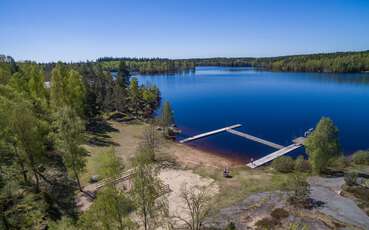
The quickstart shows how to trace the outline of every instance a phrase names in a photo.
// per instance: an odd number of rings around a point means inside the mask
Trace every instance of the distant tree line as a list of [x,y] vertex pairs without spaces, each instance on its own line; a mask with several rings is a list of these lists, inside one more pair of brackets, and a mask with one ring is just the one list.
[[256,67],[263,68],[275,71],[285,71],[308,72],[360,72],[369,71],[369,51],[363,51],[361,52],[343,52],[320,54],[302,55],[286,56],[271,58],[263,58],[255,59],[252,65]]
[[361,52],[347,52],[325,53],[320,54],[298,55],[261,58],[216,58],[194,59],[188,59],[194,62],[196,66],[232,66],[255,67],[257,68],[275,71],[316,72],[360,72],[369,71],[369,51],[363,51]]
[[325,53],[302,55],[297,55],[273,57],[254,58],[250,57],[224,58],[226,57],[206,58],[178,59],[152,58],[116,58],[106,57],[97,59],[97,63],[101,63],[102,67],[105,69],[114,71],[117,70],[120,61],[124,61],[131,71],[143,74],[172,73],[184,71],[191,71],[197,66],[218,66],[241,67],[253,67],[267,70],[276,71],[301,72],[330,72],[334,73],[343,72],[360,72],[369,71],[369,51],[362,51],[358,52],[347,52]]
[[106,57],[102,58],[98,58],[96,62],[101,64],[104,69],[111,71],[117,71],[121,61],[124,61],[128,69],[133,72],[144,74],[160,74],[164,73],[166,74],[182,72],[186,72],[194,70],[195,65],[193,61],[187,60],[174,60],[163,58],[119,58]]

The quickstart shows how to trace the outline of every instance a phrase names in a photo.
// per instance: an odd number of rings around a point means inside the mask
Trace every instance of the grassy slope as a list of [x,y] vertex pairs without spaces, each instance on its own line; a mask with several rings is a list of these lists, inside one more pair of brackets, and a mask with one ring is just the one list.
[[[224,207],[243,199],[248,195],[255,192],[278,190],[285,189],[291,174],[282,174],[273,172],[269,167],[255,170],[248,169],[244,166],[239,166],[231,169],[232,178],[224,178],[221,170],[211,167],[207,167],[202,165],[198,166],[188,166],[187,164],[186,168],[191,169],[196,173],[202,176],[213,178],[219,184],[220,192],[215,199],[216,199],[217,207]],[[103,154],[106,150],[112,146],[123,161],[126,169],[131,168],[131,160],[142,138],[142,133],[144,129],[145,125],[141,123],[123,124],[112,122],[111,125],[117,131],[108,132],[104,137],[105,142],[112,144],[109,146],[102,146],[90,145],[86,147],[90,153],[87,163],[87,169],[82,178],[83,183],[86,184],[91,176],[97,173],[99,165],[98,164],[99,154]]]

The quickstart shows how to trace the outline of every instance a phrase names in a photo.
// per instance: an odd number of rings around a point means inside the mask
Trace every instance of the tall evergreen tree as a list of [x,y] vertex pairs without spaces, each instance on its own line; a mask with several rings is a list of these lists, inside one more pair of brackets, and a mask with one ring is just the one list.
[[137,78],[132,78],[131,82],[130,83],[129,91],[130,101],[130,105],[132,113],[136,116],[138,116],[138,112],[140,109],[140,89],[139,87]]
[[125,62],[124,61],[120,61],[118,69],[118,74],[117,72],[116,80],[120,86],[124,87],[122,88],[127,88],[129,86],[130,80],[130,74],[127,67]]
[[84,117],[85,108],[86,96],[86,91],[85,86],[83,82],[82,77],[77,71],[72,69],[73,70],[69,70],[68,76],[66,80],[65,89],[65,94],[66,92],[65,98],[67,99],[66,104],[66,105],[70,106],[73,110],[75,110],[80,117]]
[[59,108],[63,107],[65,104],[66,98],[66,86],[67,70],[63,63],[59,63],[53,68],[52,73],[51,83],[50,92],[50,99],[51,105],[54,111],[55,111]]
[[172,111],[170,103],[167,101],[166,101],[163,106],[163,107],[160,119],[163,127],[168,127],[174,123],[173,111]]

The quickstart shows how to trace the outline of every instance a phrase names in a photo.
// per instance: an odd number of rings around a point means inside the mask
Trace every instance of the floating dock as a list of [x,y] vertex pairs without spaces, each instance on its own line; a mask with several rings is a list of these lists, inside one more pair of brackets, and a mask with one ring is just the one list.
[[226,127],[219,129],[204,133],[193,136],[179,141],[180,143],[184,143],[188,142],[202,138],[216,134],[221,132],[228,131],[226,130],[237,128],[242,126],[241,124],[238,124],[234,125]]
[[248,163],[247,166],[254,169],[255,168],[265,164],[300,147],[302,147],[306,138],[304,137],[299,137],[293,140],[293,144],[286,147],[257,137],[233,129],[243,126],[239,124],[234,125],[215,130],[208,132],[196,135],[179,141],[180,143],[184,143],[188,142],[202,138],[219,133],[224,131],[253,141],[266,145],[273,148],[278,149],[278,150],[259,159],[255,161]]
[[250,135],[246,133],[240,132],[233,129],[227,129],[226,131],[235,135],[237,135],[253,141],[263,144],[276,149],[282,149],[286,147],[263,139]]

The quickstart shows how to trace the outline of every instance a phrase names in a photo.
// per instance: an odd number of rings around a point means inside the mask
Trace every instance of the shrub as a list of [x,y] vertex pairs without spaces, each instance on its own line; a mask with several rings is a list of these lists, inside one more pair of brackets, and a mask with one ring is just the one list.
[[301,154],[295,161],[295,165],[294,167],[296,171],[301,172],[311,172],[311,166],[309,161],[304,159],[304,158]]
[[354,195],[357,198],[363,201],[368,202],[369,202],[369,195],[368,197],[369,192],[369,188],[364,187],[360,186],[350,186],[352,187],[347,187],[345,190],[350,193]]
[[267,217],[265,218],[264,218],[256,222],[255,224],[258,230],[259,229],[272,229],[279,224],[279,221],[273,218],[269,218]]
[[311,207],[310,196],[310,186],[308,182],[306,182],[305,178],[295,175],[292,180],[290,184],[291,188],[292,191],[290,192],[288,201],[293,205],[297,207],[309,208]]
[[334,169],[339,170],[343,170],[347,167],[348,167],[350,163],[349,161],[346,157],[342,156],[339,157],[330,159],[328,163],[328,166]]
[[275,209],[271,212],[271,216],[276,219],[279,220],[283,219],[288,217],[289,215],[288,211],[284,210],[286,209],[281,208],[277,208]]
[[357,173],[351,172],[353,173],[349,173],[345,174],[344,178],[346,185],[351,186],[353,186],[357,184],[356,179],[357,181]]
[[226,226],[225,230],[236,230],[236,227],[234,223],[232,222],[231,222]]
[[290,157],[282,156],[278,158],[274,160],[273,159],[272,166],[273,168],[278,171],[284,173],[288,173],[293,171],[294,169],[294,160]]
[[352,157],[353,162],[356,164],[360,164],[369,165],[369,151],[359,151],[355,153],[354,153]]

